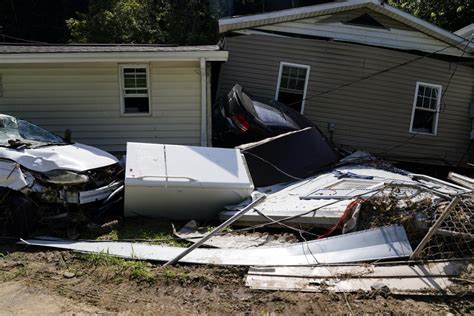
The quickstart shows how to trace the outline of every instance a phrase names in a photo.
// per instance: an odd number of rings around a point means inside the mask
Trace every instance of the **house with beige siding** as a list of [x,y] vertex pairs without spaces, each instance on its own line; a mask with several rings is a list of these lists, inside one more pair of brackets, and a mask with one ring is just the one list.
[[288,104],[312,120],[341,148],[366,150],[376,155],[396,161],[417,162],[457,166],[474,159],[474,124],[473,87],[474,45],[469,32],[451,33],[381,2],[373,0],[353,0],[336,2],[248,16],[220,19],[219,24],[220,31],[225,36],[223,48],[229,52],[229,60],[222,66],[218,94],[224,95],[234,84],[239,83],[250,94],[260,98],[275,99]]
[[216,46],[193,46],[189,47],[146,45],[24,45],[0,44],[0,112],[28,120],[62,136],[65,129],[71,129],[73,140],[114,152],[124,152],[126,142],[166,143],[207,146],[210,138],[211,80],[211,66],[227,60],[227,53]]

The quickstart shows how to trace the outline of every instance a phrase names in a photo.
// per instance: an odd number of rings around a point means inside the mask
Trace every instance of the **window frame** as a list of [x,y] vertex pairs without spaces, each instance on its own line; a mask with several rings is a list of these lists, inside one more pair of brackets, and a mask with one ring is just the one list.
[[306,69],[306,74],[304,87],[302,104],[301,105],[301,109],[300,113],[303,114],[304,112],[307,90],[309,81],[309,77],[311,66],[309,65],[300,64],[285,62],[281,61],[283,62],[280,62],[279,71],[276,89],[275,98],[278,101],[282,76],[283,67],[286,66]]
[[[415,92],[413,100],[411,119],[409,132],[413,134],[418,134],[432,136],[437,136],[438,128],[439,117],[440,107],[442,95],[442,85],[435,84],[417,81],[416,84]],[[415,130],[413,130],[413,126],[415,115],[417,109],[420,110],[435,113],[435,118],[433,130],[433,133],[420,132]],[[438,96],[436,104],[436,109],[432,110],[424,108],[417,107],[418,94],[420,85],[425,87],[434,88],[438,90]]]
[[[152,113],[151,87],[150,72],[150,64],[120,64],[119,67],[120,101],[121,111],[121,116],[150,116]],[[136,69],[139,68],[146,68],[146,75],[147,95],[149,104],[148,108],[148,112],[132,113],[125,113],[125,97],[134,97],[129,95],[126,96],[124,92],[126,88],[125,87],[125,82],[124,69]],[[143,95],[136,97],[145,97]]]
[[[384,181],[380,180],[370,179],[348,178],[343,178],[329,183],[319,188],[311,190],[304,195],[300,196],[301,199],[307,200],[318,199],[322,200],[339,199],[343,198],[348,199],[358,196],[369,197],[377,192],[370,192],[383,187]],[[365,183],[368,185],[363,188],[357,188],[356,186],[342,189],[334,189],[331,187],[344,183],[350,183],[353,182],[357,182],[358,184]]]

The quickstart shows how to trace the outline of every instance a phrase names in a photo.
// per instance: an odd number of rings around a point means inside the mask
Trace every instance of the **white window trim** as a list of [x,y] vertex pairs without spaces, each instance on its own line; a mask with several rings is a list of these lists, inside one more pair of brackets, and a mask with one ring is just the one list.
[[[442,95],[442,86],[440,85],[422,82],[417,81],[416,86],[412,109],[411,119],[409,132],[413,134],[418,134],[432,136],[436,136],[437,134],[440,107]],[[438,96],[439,96],[437,101],[436,110],[422,109],[423,110],[436,113],[433,133],[427,133],[414,131],[413,128],[414,117],[415,113],[418,96],[419,86],[421,85],[438,89]]]
[[[119,80],[120,96],[121,116],[150,116],[152,112],[151,88],[150,72],[150,68],[149,64],[119,64]],[[141,113],[125,113],[124,94],[124,90],[125,88],[123,70],[127,68],[146,68],[146,75],[147,85],[149,104],[149,111]]]
[[[382,180],[369,179],[347,178],[343,178],[329,183],[315,190],[314,189],[310,191],[304,195],[300,196],[301,199],[329,199],[350,198],[362,194],[362,196],[367,197],[376,193],[377,192],[370,192],[383,187],[384,183]],[[364,182],[368,184],[367,188],[357,189],[358,188],[336,189],[331,189],[331,187],[340,183],[350,181]],[[330,194],[326,193],[330,191]]]
[[311,67],[309,65],[299,64],[284,62],[280,62],[280,66],[279,71],[277,84],[276,89],[275,100],[279,101],[278,100],[278,95],[279,97],[281,78],[282,74],[282,70],[284,66],[296,67],[303,68],[307,70],[306,75],[304,88],[303,95],[303,99],[301,107],[301,114],[303,114],[305,105],[308,84],[309,80],[309,76]]

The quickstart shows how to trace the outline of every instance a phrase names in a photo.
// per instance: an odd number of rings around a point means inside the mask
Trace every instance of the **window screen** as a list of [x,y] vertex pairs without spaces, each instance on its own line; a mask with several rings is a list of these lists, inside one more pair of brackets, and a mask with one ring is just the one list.
[[277,95],[277,100],[288,105],[297,111],[302,112],[304,101],[306,84],[308,76],[309,70],[309,66],[301,65],[288,64],[282,63],[281,66],[278,90]]
[[149,93],[148,70],[147,66],[124,66],[121,68],[122,84],[122,94],[123,114],[131,114],[150,113],[150,100]]
[[413,108],[411,128],[410,132],[431,134],[435,135],[437,131],[437,125],[442,86],[421,83],[417,83],[416,91]]

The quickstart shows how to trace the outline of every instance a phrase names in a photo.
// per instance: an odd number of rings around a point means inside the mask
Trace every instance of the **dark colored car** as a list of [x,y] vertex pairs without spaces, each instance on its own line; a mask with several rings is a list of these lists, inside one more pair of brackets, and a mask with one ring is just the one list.
[[213,145],[219,147],[233,147],[242,144],[257,141],[291,131],[299,130],[308,127],[316,127],[312,122],[296,111],[282,103],[273,100],[263,103],[258,101],[245,92],[241,86],[236,84],[226,96],[220,98],[213,108]]

